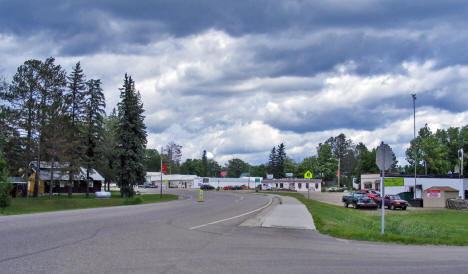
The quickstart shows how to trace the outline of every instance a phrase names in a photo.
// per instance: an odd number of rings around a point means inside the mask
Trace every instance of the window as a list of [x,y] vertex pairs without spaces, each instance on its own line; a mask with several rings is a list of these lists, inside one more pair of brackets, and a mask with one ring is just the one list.
[[283,183],[280,183],[280,188],[283,188]]
[[315,189],[318,189],[318,183],[315,183]]
[[306,188],[309,189],[309,183],[306,183]]
[[302,183],[298,183],[298,188],[301,189],[302,187]]

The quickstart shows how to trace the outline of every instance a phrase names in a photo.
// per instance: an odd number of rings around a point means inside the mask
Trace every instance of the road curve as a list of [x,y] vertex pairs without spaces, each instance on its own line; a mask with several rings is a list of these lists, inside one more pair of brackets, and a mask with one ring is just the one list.
[[205,202],[197,202],[197,192],[182,191],[183,199],[166,203],[92,209],[0,217],[0,273],[240,273],[375,273],[468,273],[468,247],[427,246],[413,246],[340,240],[308,230],[250,227],[238,226],[258,212],[247,214],[268,204],[270,200],[269,196],[226,192],[205,192]]

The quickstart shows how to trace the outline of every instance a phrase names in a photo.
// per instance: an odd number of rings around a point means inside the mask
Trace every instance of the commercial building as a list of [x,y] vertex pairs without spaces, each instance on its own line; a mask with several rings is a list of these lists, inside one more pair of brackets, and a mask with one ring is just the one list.
[[[171,174],[173,175],[162,174],[163,187],[176,188],[193,188],[196,183],[198,176],[196,175],[191,175]],[[157,187],[161,187],[161,172],[146,172],[146,184],[153,185]]]
[[[460,197],[468,197],[468,179],[459,178],[458,175],[452,175],[426,176],[418,175],[416,179],[416,193],[415,197],[419,199],[423,199],[423,193],[428,189],[435,186],[442,187],[440,186],[450,187],[457,190]],[[385,194],[398,194],[404,192],[414,192],[415,184],[415,178],[411,176],[404,176],[391,174],[385,177]],[[380,181],[380,174],[361,174],[361,189],[370,189],[381,190]]]
[[322,181],[319,179],[308,179],[288,178],[283,179],[267,179],[263,180],[262,185],[267,185],[271,188],[282,189],[287,189],[297,191],[304,191],[302,192],[311,191],[316,191],[321,192],[321,187]]

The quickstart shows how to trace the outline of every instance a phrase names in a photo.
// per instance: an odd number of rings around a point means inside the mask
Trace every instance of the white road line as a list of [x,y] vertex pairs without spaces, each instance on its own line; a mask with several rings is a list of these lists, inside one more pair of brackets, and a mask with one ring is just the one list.
[[244,213],[239,215],[224,219],[216,221],[201,225],[192,227],[189,229],[192,230],[197,229],[202,227],[218,223],[230,220],[237,218],[253,213],[257,211],[259,211],[271,205],[272,201],[272,198],[270,198],[270,200],[268,204],[260,208]]

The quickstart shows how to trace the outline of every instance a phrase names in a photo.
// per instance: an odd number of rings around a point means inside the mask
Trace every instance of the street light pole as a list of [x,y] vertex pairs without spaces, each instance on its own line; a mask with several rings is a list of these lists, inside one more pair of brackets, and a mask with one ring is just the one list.
[[415,94],[410,94],[412,95],[413,103],[413,107],[414,133],[414,145],[415,143],[414,152],[414,190],[414,194],[413,199],[416,199],[416,189],[417,171],[417,161],[416,142],[416,133],[415,114],[415,108],[416,94],[414,93]]

